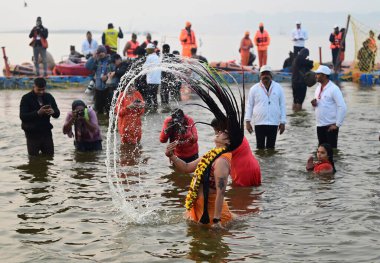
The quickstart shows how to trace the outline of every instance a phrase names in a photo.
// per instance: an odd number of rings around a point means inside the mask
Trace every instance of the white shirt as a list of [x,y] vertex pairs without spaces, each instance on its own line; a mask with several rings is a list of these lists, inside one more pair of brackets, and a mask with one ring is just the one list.
[[152,69],[159,66],[160,62],[159,58],[156,53],[152,53],[147,56],[146,61],[143,66],[144,71],[145,70],[149,70],[147,73],[147,84],[161,84],[161,70],[157,68],[156,69]]
[[[301,28],[299,29],[298,30],[297,28],[293,30],[292,35],[292,39],[294,43],[294,46],[299,47],[305,47],[305,40],[309,39],[308,38],[308,35],[306,31]],[[303,40],[299,40],[301,38],[303,38]],[[296,39],[298,40],[294,40],[295,39]]]
[[98,44],[96,40],[92,39],[91,44],[89,43],[87,39],[83,41],[82,46],[82,54],[84,55],[91,54],[95,53],[98,47]]
[[280,84],[272,80],[271,85],[268,92],[265,87],[261,82],[256,84],[252,86],[249,92],[248,99],[246,106],[245,121],[253,121],[254,125],[278,125],[281,123],[286,124],[286,113],[285,98],[284,94],[283,89]]
[[323,89],[320,94],[321,89],[321,85],[319,84],[315,91],[315,97],[317,101],[317,106],[315,107],[316,121],[318,127],[334,124],[339,127],[343,124],[347,109],[342,93],[338,86],[336,86],[333,82],[329,81]]

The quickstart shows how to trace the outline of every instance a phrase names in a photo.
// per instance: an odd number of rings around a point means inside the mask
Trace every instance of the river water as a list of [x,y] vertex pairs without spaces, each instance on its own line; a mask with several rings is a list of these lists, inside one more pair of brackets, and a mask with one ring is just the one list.
[[[289,84],[283,83],[287,104],[287,123],[285,133],[277,138],[276,153],[254,152],[261,165],[263,179],[262,186],[255,188],[227,188],[227,198],[231,210],[237,214],[237,218],[227,230],[218,232],[186,222],[183,218],[183,204],[190,179],[188,175],[177,174],[172,170],[164,153],[165,145],[159,143],[158,136],[165,116],[158,114],[144,116],[142,146],[136,160],[124,160],[126,181],[125,189],[128,194],[129,206],[121,206],[113,200],[105,164],[106,151],[92,154],[75,153],[72,140],[62,134],[62,124],[73,99],[81,98],[88,100],[82,89],[70,88],[50,91],[55,98],[62,113],[58,120],[52,120],[56,154],[53,159],[39,158],[28,160],[25,140],[18,115],[20,98],[27,90],[1,90],[0,95],[0,126],[1,138],[0,172],[1,176],[0,205],[0,262],[251,262],[380,262],[380,168],[379,163],[380,143],[378,139],[380,95],[379,87],[360,88],[351,83],[342,83],[342,89],[348,108],[348,114],[340,133],[339,150],[335,157],[337,172],[334,176],[320,177],[305,172],[306,159],[315,151],[317,142],[314,115],[310,104],[305,102],[305,111],[293,115],[291,108],[291,90]],[[197,121],[210,121],[213,117],[198,106],[183,106],[189,102],[199,102],[198,98],[188,93],[180,106]],[[213,132],[208,126],[198,125],[200,153],[212,147]],[[104,140],[104,150],[109,119],[101,115],[99,119]],[[255,148],[254,135],[247,134],[251,147]],[[310,101],[315,88],[309,88],[306,101]]]

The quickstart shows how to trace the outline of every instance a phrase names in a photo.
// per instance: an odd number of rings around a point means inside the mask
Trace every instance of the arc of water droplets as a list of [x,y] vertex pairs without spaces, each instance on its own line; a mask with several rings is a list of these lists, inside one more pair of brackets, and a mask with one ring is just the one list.
[[[155,224],[166,223],[172,219],[168,211],[161,211],[156,207],[154,208],[149,204],[148,199],[144,198],[143,183],[140,176],[141,168],[141,163],[137,163],[138,181],[138,193],[131,191],[128,193],[125,188],[131,189],[130,181],[127,174],[124,181],[120,176],[123,169],[127,171],[133,169],[133,167],[121,167],[120,162],[120,150],[119,152],[120,141],[118,131],[118,115],[121,101],[117,104],[117,96],[113,96],[110,112],[106,144],[106,157],[107,177],[113,201],[116,207],[121,213],[121,218],[131,224]],[[183,83],[186,83],[191,89],[191,85],[195,85],[200,79],[196,72],[205,72],[207,69],[195,59],[187,59],[177,56],[167,59],[161,59],[160,64],[143,67],[143,61],[139,60],[135,61],[130,69],[121,79],[115,94],[123,93],[123,99],[126,94],[127,89],[140,77],[150,72],[158,70],[172,74]],[[115,112],[116,105],[119,110]],[[234,78],[230,75],[233,80]]]

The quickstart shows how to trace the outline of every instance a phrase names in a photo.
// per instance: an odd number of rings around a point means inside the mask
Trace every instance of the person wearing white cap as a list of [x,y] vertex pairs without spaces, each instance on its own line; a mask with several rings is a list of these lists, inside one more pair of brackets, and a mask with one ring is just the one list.
[[249,133],[253,133],[253,128],[251,123],[253,120],[256,137],[257,149],[274,149],[278,130],[281,134],[285,131],[286,115],[285,97],[284,94],[283,89],[280,84],[272,80],[272,75],[271,68],[265,65],[260,68],[260,82],[251,87],[249,92],[248,99],[246,106],[246,112],[244,118],[246,122],[246,128]]
[[305,40],[309,39],[308,38],[308,36],[307,31],[301,28],[301,22],[299,21],[296,22],[296,27],[292,32],[292,39],[294,43],[294,51],[293,49],[294,56],[297,56],[298,52],[304,48],[305,46]]
[[159,57],[157,55],[155,51],[156,46],[152,43],[148,43],[146,49],[147,57],[145,62],[143,66],[143,69],[148,71],[146,74],[147,87],[143,88],[141,91],[144,99],[146,103],[147,110],[151,112],[156,112],[158,108],[158,102],[157,97],[159,85],[161,84],[161,71],[158,67],[160,63]]
[[329,67],[321,65],[315,72],[317,81],[319,84],[315,91],[315,98],[311,102],[311,103],[315,110],[317,133],[319,144],[328,143],[333,148],[337,148],[338,137],[339,129],[342,125],[346,114],[347,108],[341,91],[329,78],[331,71]]
[[330,43],[330,48],[332,52],[332,61],[334,69],[335,71],[338,64],[337,58],[338,58],[339,51],[341,47],[342,38],[342,34],[339,30],[339,26],[335,25],[334,26],[334,32],[330,34],[329,40],[331,44]]

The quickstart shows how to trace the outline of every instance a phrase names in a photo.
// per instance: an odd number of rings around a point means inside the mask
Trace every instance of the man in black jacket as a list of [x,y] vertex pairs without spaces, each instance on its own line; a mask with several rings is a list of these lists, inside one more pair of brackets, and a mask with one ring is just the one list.
[[36,78],[34,81],[34,85],[33,90],[22,97],[20,104],[20,118],[22,122],[22,128],[25,132],[27,143],[28,154],[32,156],[37,156],[41,150],[41,154],[54,155],[54,147],[51,130],[53,127],[50,121],[50,117],[58,118],[61,115],[54,98],[51,94],[45,92],[46,84],[46,80],[43,78]]

